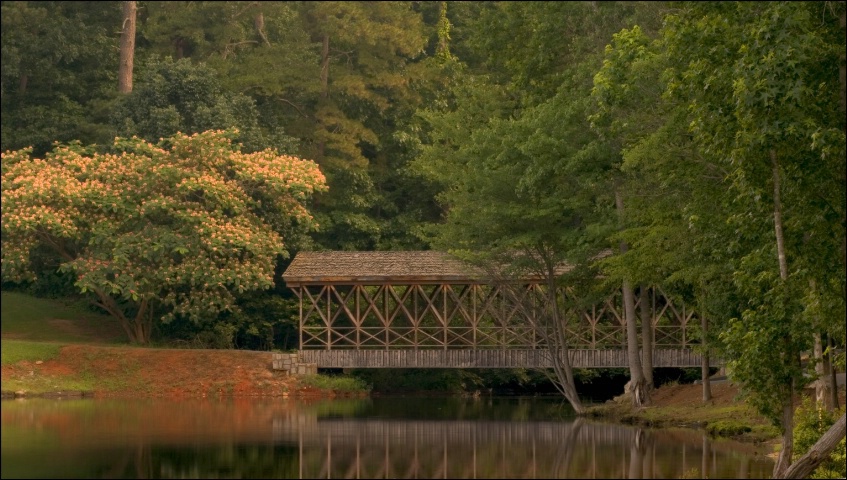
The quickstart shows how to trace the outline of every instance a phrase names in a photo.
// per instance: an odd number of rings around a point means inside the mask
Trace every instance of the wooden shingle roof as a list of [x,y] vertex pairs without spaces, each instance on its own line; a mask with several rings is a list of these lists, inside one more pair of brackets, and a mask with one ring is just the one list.
[[428,251],[302,251],[297,254],[282,276],[287,286],[294,287],[306,284],[366,284],[464,282],[481,276],[481,272],[472,266],[444,252]]

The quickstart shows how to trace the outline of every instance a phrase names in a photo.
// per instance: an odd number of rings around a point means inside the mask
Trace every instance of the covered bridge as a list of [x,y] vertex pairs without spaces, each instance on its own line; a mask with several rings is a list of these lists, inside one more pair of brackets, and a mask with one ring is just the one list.
[[[543,281],[531,280],[509,283],[491,281],[478,269],[446,253],[430,251],[365,252],[361,251],[324,251],[320,252],[299,252],[283,274],[284,282],[298,295],[300,307],[300,359],[323,368],[478,368],[549,367],[557,349],[551,348],[548,321],[535,307],[544,303],[546,296]],[[565,329],[572,364],[579,368],[627,367],[625,325],[620,292],[612,292],[602,301],[588,307],[577,307],[566,287],[555,292],[562,305],[568,304]],[[700,356],[693,351],[689,328],[695,315],[683,305],[674,305],[657,289],[652,289],[647,297],[654,339],[653,360],[656,367],[694,367],[700,365]]]

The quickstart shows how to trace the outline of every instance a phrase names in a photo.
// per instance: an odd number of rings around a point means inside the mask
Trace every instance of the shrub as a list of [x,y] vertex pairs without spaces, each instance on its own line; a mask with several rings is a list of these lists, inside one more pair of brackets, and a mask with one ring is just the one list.
[[707,425],[706,429],[709,434],[713,436],[725,437],[729,437],[743,434],[751,431],[753,429],[748,425],[737,421],[729,420],[722,420],[720,421],[712,422]]
[[[805,397],[801,405],[795,413],[794,442],[794,450],[793,455],[795,461],[807,452],[817,441],[835,422],[844,412],[843,408],[839,411],[830,412],[818,406],[810,397]],[[847,459],[845,439],[843,439],[830,455],[829,459],[820,465],[808,478],[845,478],[847,474]]]
[[301,378],[299,383],[303,386],[308,386],[324,390],[330,390],[338,392],[370,392],[371,386],[361,379],[349,376],[342,376],[317,374],[315,375],[308,375]]

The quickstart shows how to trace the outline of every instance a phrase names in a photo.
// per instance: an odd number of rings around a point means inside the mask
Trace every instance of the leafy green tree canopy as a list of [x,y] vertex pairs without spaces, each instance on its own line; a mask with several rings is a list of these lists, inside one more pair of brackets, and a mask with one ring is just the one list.
[[136,135],[150,142],[155,142],[179,132],[190,134],[209,130],[237,128],[239,132],[237,139],[247,151],[258,151],[268,146],[272,146],[279,151],[294,152],[295,139],[284,134],[282,128],[262,129],[259,124],[259,114],[253,99],[245,95],[227,92],[222,86],[216,71],[205,64],[193,62],[189,59],[174,60],[168,57],[163,59],[154,57],[141,64],[133,92],[120,99],[112,113],[112,122],[120,136]]

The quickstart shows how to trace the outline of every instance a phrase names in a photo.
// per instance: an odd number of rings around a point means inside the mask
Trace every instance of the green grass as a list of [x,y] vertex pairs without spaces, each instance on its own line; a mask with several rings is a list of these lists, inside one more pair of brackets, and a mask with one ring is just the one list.
[[54,392],[92,392],[98,384],[93,378],[84,376],[66,377],[57,377],[35,376],[26,380],[8,380],[3,382],[2,387],[3,391],[25,391],[31,394],[42,394]]
[[313,387],[325,390],[330,390],[338,392],[369,392],[372,387],[362,380],[354,377],[344,376],[333,376],[320,374],[303,376],[300,380],[300,385]]
[[0,328],[5,338],[9,339],[66,343],[125,343],[125,336],[116,319],[106,315],[96,313],[88,309],[84,300],[62,300],[38,298],[23,293],[0,291]]
[[[125,343],[125,335],[115,319],[90,311],[84,301],[37,298],[23,293],[3,291],[0,298],[0,326],[3,336],[0,346],[0,364],[12,365],[22,361],[47,361],[57,358],[63,345],[78,343],[115,344]],[[2,388],[5,392],[22,390],[33,393],[43,393],[61,391],[91,391],[96,383],[93,374],[88,372],[73,376],[49,376],[39,375],[33,370],[32,375],[25,378],[3,380]]]
[[40,360],[44,361],[52,359],[58,356],[62,344],[54,343],[25,341],[9,340],[2,340],[2,349],[0,352],[0,364],[5,365],[13,364],[22,361],[35,361]]

